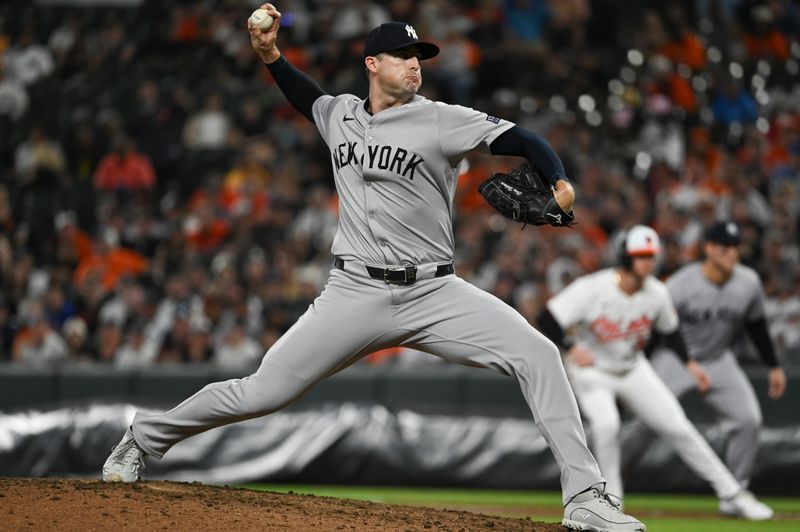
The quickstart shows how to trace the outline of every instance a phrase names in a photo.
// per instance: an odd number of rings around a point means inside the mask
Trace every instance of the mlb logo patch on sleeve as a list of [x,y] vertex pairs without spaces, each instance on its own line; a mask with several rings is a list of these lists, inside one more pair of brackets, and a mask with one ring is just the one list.
[[500,120],[498,117],[487,115],[486,120],[492,122],[496,124],[498,124]]

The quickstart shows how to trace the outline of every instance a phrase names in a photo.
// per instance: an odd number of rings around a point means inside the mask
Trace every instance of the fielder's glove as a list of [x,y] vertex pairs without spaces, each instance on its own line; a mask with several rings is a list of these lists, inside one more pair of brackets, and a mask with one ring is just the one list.
[[558,227],[574,225],[574,212],[567,213],[557,203],[554,196],[554,187],[533,168],[527,162],[507,173],[496,173],[479,185],[478,191],[488,203],[508,219],[526,224],[539,225],[550,225]]

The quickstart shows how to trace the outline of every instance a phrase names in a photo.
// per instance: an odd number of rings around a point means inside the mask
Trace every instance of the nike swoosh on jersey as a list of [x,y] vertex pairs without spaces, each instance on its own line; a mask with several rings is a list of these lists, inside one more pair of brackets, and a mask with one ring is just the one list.
[[345,122],[355,120],[355,119],[356,118],[345,115],[343,118],[344,123]]

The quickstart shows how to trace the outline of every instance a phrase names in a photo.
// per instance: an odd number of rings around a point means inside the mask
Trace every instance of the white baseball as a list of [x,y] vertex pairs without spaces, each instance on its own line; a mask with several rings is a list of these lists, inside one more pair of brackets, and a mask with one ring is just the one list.
[[258,28],[263,32],[268,31],[271,27],[273,23],[273,17],[264,9],[259,8],[252,13],[250,17],[252,24]]

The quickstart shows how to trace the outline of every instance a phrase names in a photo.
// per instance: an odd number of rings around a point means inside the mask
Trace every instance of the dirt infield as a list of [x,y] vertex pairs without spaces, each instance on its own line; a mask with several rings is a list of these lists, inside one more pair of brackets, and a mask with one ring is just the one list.
[[96,480],[56,479],[0,478],[0,530],[37,531],[145,530],[150,531],[165,530],[308,531],[373,531],[390,532],[423,531],[510,531],[565,532],[565,528],[556,524],[490,516],[468,512],[373,503],[307,495],[261,492],[197,484],[146,481],[130,484],[104,483]]

